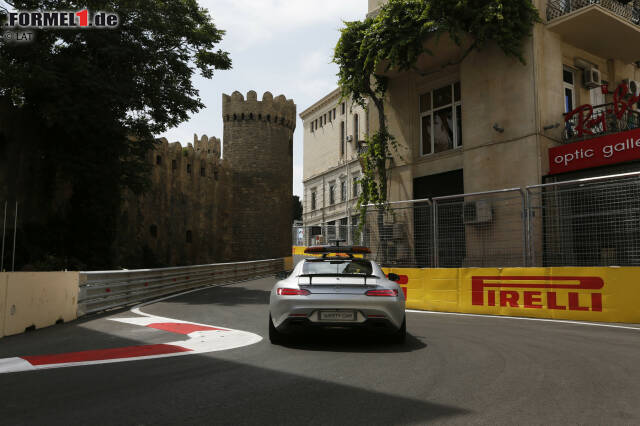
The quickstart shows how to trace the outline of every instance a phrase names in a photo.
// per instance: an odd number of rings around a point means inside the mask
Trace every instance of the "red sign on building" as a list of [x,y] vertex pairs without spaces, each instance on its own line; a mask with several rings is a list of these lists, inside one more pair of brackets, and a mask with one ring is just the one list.
[[555,174],[636,160],[640,160],[640,128],[629,131],[611,134],[581,142],[564,145],[549,149],[549,174]]

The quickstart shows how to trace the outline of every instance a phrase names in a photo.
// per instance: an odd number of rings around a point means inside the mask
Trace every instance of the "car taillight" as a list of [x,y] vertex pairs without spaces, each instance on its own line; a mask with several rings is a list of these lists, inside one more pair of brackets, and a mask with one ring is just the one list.
[[399,294],[397,290],[385,289],[387,290],[370,290],[365,293],[367,296],[388,297],[395,297]]
[[277,294],[283,296],[306,296],[310,294],[310,291],[303,289],[280,288],[279,288],[277,290]]

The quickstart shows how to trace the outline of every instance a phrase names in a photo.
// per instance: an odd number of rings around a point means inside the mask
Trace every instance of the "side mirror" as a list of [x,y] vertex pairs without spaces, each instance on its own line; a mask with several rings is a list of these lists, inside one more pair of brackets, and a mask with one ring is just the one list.
[[282,272],[277,272],[275,276],[277,277],[275,278],[279,280],[283,280],[289,277],[289,272],[287,271],[280,271]]
[[387,277],[388,277],[389,280],[396,282],[400,280],[400,276],[394,273],[389,273]]

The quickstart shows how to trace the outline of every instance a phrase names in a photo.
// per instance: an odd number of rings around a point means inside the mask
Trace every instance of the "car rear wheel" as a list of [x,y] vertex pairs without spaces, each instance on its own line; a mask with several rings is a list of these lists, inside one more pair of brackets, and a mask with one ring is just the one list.
[[399,330],[394,333],[391,337],[391,342],[395,344],[402,344],[405,342],[406,338],[406,315],[403,320],[402,324]]
[[272,344],[277,344],[275,345],[283,344],[285,341],[285,336],[276,329],[273,323],[271,315],[269,315],[269,339]]

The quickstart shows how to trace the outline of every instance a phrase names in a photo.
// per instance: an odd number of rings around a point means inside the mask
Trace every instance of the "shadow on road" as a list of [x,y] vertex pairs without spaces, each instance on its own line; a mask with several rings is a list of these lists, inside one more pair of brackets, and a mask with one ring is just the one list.
[[[170,358],[46,370],[0,375],[1,386],[12,391],[4,393],[0,411],[3,424],[45,424],[53,426],[75,424],[168,424],[263,425],[268,424],[297,425],[364,424],[370,425],[423,424],[468,415],[471,411],[458,406],[432,402],[398,389],[386,391],[371,388],[374,383],[367,380],[365,375],[362,383],[342,383],[320,377],[308,377],[316,373],[305,360],[292,358],[284,371],[274,357],[253,356],[241,363],[219,358],[214,353]],[[111,335],[91,330],[93,337],[87,349],[99,341],[110,342],[113,346],[141,344],[134,339],[120,338],[113,342]],[[403,381],[397,372],[384,371],[382,360],[375,360],[367,365],[354,364],[354,369],[379,369],[385,380]],[[385,350],[382,345],[350,342],[351,350]],[[67,329],[76,340],[87,337]],[[69,401],[82,401],[82,404],[69,404]],[[313,345],[307,345],[307,350],[316,350]],[[236,351],[250,351],[254,346]],[[63,345],[56,353],[67,350]],[[338,350],[338,342],[334,342],[334,350]],[[137,330],[132,325],[132,337]],[[28,336],[35,338],[37,332]]]
[[221,286],[210,289],[213,291],[203,291],[163,301],[165,303],[184,303],[192,305],[217,305],[228,306],[258,304],[268,304],[269,300],[270,290],[261,290],[248,288],[240,286]]
[[355,353],[405,353],[424,349],[428,346],[419,339],[408,333],[404,344],[395,344],[389,341],[382,335],[346,331],[342,332],[317,331],[312,333],[290,336],[289,340],[284,346],[291,349],[307,351],[344,352]]

